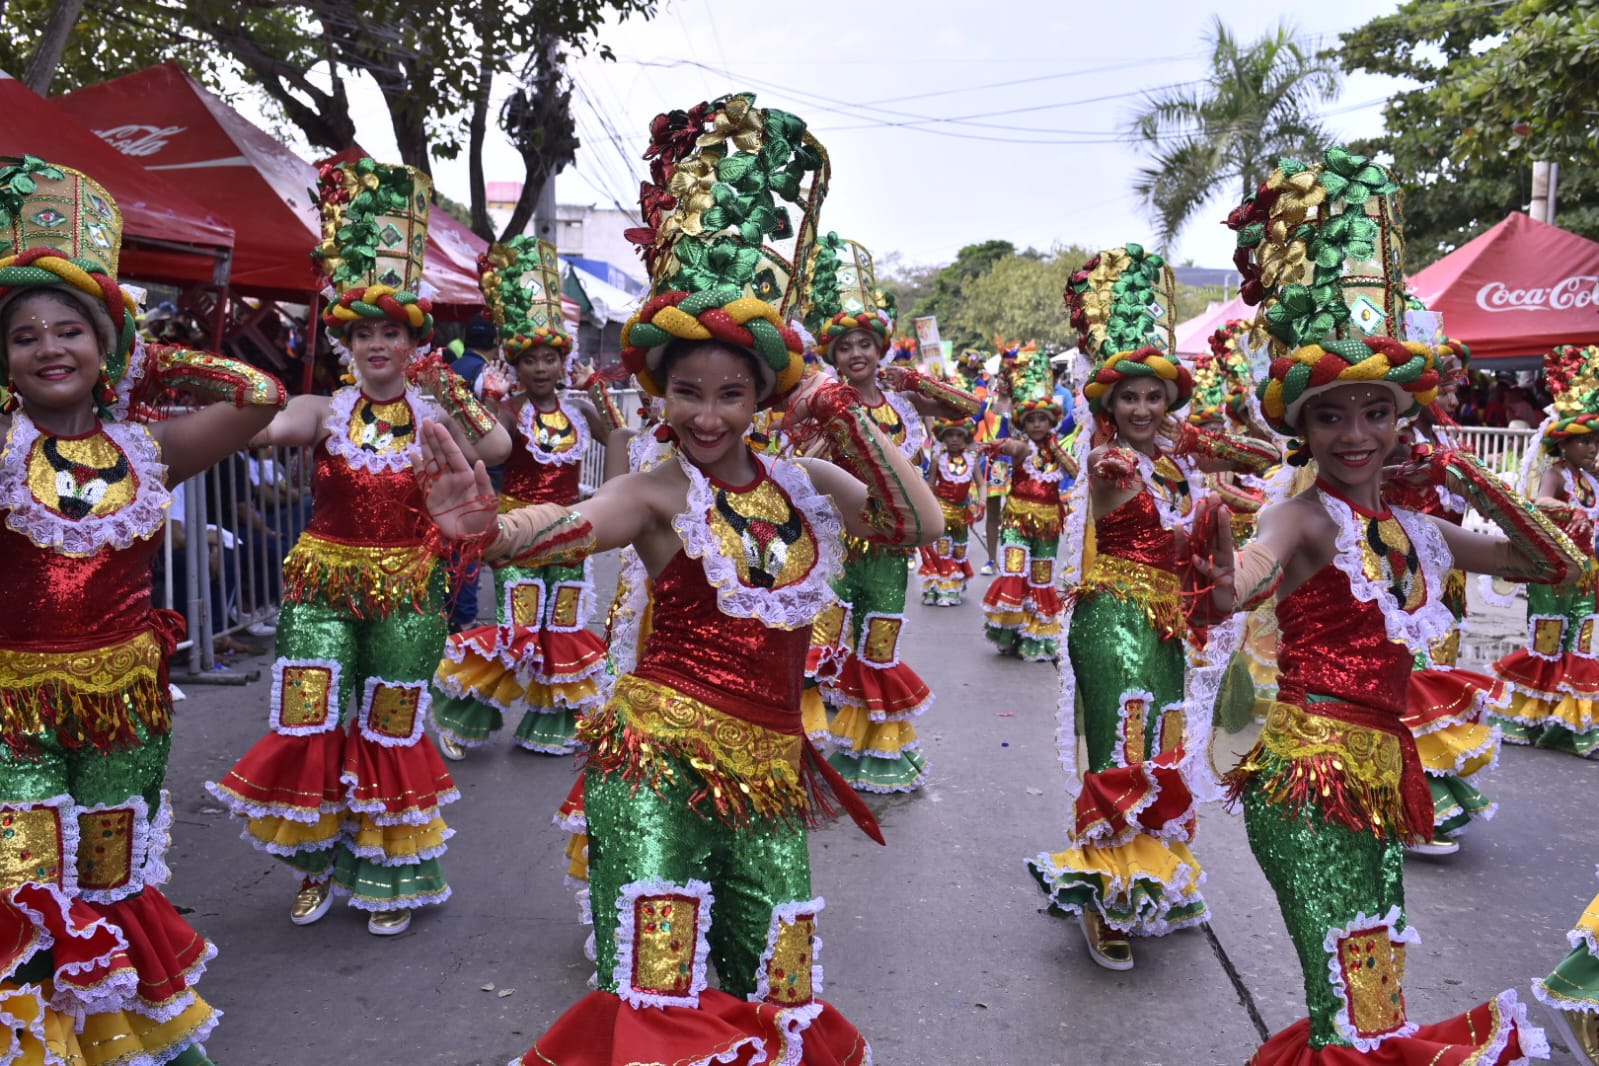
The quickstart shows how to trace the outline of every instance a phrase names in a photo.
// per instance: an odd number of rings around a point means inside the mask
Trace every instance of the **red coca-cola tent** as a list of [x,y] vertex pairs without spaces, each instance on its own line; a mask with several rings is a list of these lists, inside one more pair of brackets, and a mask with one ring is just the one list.
[[1445,333],[1470,345],[1474,364],[1517,357],[1538,357],[1558,344],[1599,344],[1599,243],[1517,213],[1410,278],[1410,288],[1431,310],[1442,313]]
[[[319,287],[308,252],[321,237],[314,192],[317,170],[203,87],[176,63],[169,62],[63,95],[53,102],[86,124],[105,141],[232,221],[237,233],[232,283],[241,294],[304,301]],[[435,309],[450,318],[469,314],[482,304],[474,267],[464,266],[431,237],[424,277],[434,288]]]
[[0,111],[6,118],[0,125],[0,156],[31,155],[80,170],[107,188],[122,214],[124,229],[119,274],[129,278],[172,283],[226,284],[235,231],[222,215],[201,204],[159,177],[131,164],[77,121],[0,70]]

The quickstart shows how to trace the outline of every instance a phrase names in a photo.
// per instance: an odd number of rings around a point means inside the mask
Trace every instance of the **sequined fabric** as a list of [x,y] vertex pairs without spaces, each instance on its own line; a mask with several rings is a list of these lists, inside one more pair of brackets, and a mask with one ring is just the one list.
[[[529,453],[524,436],[518,431],[514,436],[512,450],[504,465],[502,509],[507,498],[518,503],[551,503],[570,505],[579,500],[581,463],[564,464],[542,463]],[[565,422],[565,415],[558,411],[540,414],[545,419],[556,417]],[[569,423],[566,432],[571,432]]]
[[338,501],[337,505],[318,505],[314,510],[306,531],[335,542],[370,545],[414,545],[423,543],[429,526],[416,481],[409,469],[383,472],[358,469],[330,452],[325,440],[316,446],[312,490],[316,501]]
[[1099,554],[1117,556],[1170,572],[1176,571],[1176,547],[1174,531],[1162,527],[1154,500],[1149,491],[1143,491],[1119,507],[1095,520],[1096,549]]
[[1312,692],[1392,713],[1396,720],[1404,713],[1412,656],[1405,646],[1387,638],[1380,610],[1375,604],[1356,601],[1349,590],[1348,577],[1330,563],[1276,605],[1279,630],[1279,698],[1286,703],[1303,703],[1307,694]]

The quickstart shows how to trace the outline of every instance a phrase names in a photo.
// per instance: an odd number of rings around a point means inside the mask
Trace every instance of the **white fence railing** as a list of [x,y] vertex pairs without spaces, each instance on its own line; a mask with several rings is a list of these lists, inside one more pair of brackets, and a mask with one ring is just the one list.
[[1513,477],[1519,470],[1528,448],[1535,445],[1535,431],[1530,429],[1487,427],[1457,427],[1449,431],[1459,444],[1470,448],[1487,467],[1505,477]]

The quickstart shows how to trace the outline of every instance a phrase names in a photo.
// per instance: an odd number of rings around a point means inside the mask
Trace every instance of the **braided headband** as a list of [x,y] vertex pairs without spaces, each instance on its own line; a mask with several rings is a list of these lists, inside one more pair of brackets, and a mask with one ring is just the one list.
[[93,306],[106,312],[111,336],[101,339],[110,343],[107,372],[112,381],[119,380],[126,369],[127,358],[136,338],[135,305],[132,296],[122,290],[114,278],[95,269],[97,265],[88,260],[63,258],[54,249],[39,247],[0,260],[0,301],[6,301],[25,290],[49,287],[67,287],[89,299]]
[[519,356],[539,347],[544,347],[557,351],[564,351],[571,348],[572,338],[562,330],[549,327],[539,327],[529,332],[517,332],[506,339],[502,345],[507,362],[514,362]]
[[665,292],[647,302],[623,327],[621,359],[628,370],[636,376],[642,388],[652,396],[664,396],[664,382],[656,379],[662,353],[671,340],[716,341],[752,352],[762,372],[758,398],[765,402],[790,392],[800,381],[804,371],[803,345],[796,331],[786,325],[774,306],[761,299],[744,295],[742,288],[718,287],[691,294],[679,291]]
[[936,439],[942,440],[944,436],[953,431],[960,431],[966,433],[969,439],[973,434],[974,427],[971,421],[966,419],[935,419],[934,424],[934,435]]
[[858,313],[839,312],[817,331],[816,342],[817,353],[827,360],[832,342],[855,329],[867,330],[886,343],[894,326],[889,317],[881,311],[871,310]]
[[425,343],[432,338],[434,330],[431,302],[426,298],[382,284],[376,284],[347,291],[323,313],[323,321],[330,335],[342,342],[349,328],[361,321],[387,320],[408,328],[417,344]]
[[1599,432],[1599,413],[1591,412],[1583,412],[1572,416],[1556,420],[1545,431],[1541,441],[1547,454],[1559,458],[1561,444],[1569,440],[1586,438]]
[[1435,399],[1439,382],[1434,348],[1426,344],[1379,337],[1337,340],[1304,346],[1271,362],[1268,377],[1259,384],[1257,392],[1265,419],[1273,430],[1288,436],[1298,432],[1303,405],[1307,400],[1334,387],[1355,384],[1379,385],[1388,388],[1394,395],[1401,417],[1412,414]]
[[1168,410],[1174,410],[1186,404],[1191,394],[1193,385],[1190,371],[1178,361],[1153,347],[1145,347],[1115,355],[1098,368],[1083,388],[1084,397],[1088,400],[1091,412],[1098,414],[1103,410],[1114,387],[1122,381],[1137,378],[1158,378],[1167,386]]

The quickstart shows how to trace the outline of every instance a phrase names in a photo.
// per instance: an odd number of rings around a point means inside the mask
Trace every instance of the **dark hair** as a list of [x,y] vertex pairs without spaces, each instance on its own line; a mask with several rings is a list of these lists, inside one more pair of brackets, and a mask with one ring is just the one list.
[[498,332],[493,322],[479,319],[471,322],[467,325],[464,335],[463,341],[466,347],[474,349],[487,349],[492,348],[498,343]]
[[756,385],[758,393],[762,391],[766,382],[770,380],[770,371],[763,377],[763,366],[759,358],[750,350],[715,339],[701,340],[674,338],[663,349],[655,375],[655,380],[662,389],[666,389],[672,368],[684,358],[702,351],[722,351],[738,357],[746,364]]

